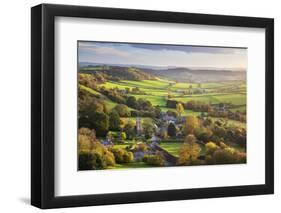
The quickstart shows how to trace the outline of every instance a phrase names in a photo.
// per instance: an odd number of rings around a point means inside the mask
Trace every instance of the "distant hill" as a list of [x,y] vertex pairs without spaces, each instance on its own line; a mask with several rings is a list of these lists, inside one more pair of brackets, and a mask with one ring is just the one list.
[[142,71],[156,76],[167,78],[173,80],[181,81],[200,82],[212,82],[227,81],[246,80],[246,72],[244,71],[221,70],[209,69],[200,69],[178,68],[170,68],[168,69],[155,70],[153,69],[142,69]]
[[80,73],[89,73],[94,74],[98,73],[103,74],[106,76],[120,80],[150,80],[155,79],[155,77],[152,73],[142,72],[140,69],[131,67],[110,66],[97,66],[89,65],[85,67],[80,67],[79,72]]
[[246,71],[242,70],[233,70],[209,68],[196,68],[174,67],[148,66],[136,65],[115,65],[111,64],[107,65],[103,64],[83,62],[79,64],[79,73],[101,73],[117,78],[121,80],[144,80],[155,79],[155,77],[165,78],[181,82],[183,81],[188,82],[210,82],[233,81],[246,81]]

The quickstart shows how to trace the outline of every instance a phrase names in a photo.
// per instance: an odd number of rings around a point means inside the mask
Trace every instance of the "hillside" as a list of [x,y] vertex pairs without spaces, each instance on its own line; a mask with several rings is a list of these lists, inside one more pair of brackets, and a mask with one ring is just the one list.
[[94,66],[88,65],[90,66],[82,67],[80,68],[79,73],[96,74],[96,73],[103,74],[107,76],[116,78],[119,80],[139,80],[137,81],[144,80],[150,80],[155,79],[155,77],[152,73],[142,72],[140,69],[131,67],[110,66]]
[[171,79],[176,81],[203,82],[211,82],[230,81],[245,81],[246,79],[246,72],[242,71],[221,70],[209,69],[199,69],[179,68],[170,68],[166,69],[142,69],[143,72],[164,78],[166,78]]
[[210,68],[206,69],[202,68],[197,68],[173,67],[154,67],[135,65],[101,65],[79,64],[79,73],[85,73],[92,74],[101,73],[110,77],[116,78],[116,80],[135,80],[139,81],[144,80],[153,80],[157,77],[168,79],[181,82],[196,82],[194,83],[203,82],[214,82],[237,81],[246,81],[246,72],[241,70],[226,70]]

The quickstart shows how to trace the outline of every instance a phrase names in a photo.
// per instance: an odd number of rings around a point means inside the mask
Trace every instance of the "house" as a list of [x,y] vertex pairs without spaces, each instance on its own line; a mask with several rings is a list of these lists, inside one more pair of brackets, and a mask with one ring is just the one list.
[[152,142],[157,142],[157,143],[161,141],[161,139],[154,134],[151,139]]
[[171,116],[165,113],[162,117],[162,120],[166,121],[168,123],[173,122],[174,124],[177,120],[177,118],[173,116]]
[[108,139],[103,139],[105,140],[101,140],[101,143],[105,146],[113,146],[114,145],[112,141]]

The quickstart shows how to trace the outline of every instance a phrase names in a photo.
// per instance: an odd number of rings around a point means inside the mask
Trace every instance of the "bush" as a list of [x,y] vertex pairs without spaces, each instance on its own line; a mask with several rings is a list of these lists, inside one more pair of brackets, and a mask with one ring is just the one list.
[[213,159],[215,164],[229,164],[238,163],[239,161],[239,157],[237,153],[232,150],[228,149],[219,149],[215,151],[213,155]]
[[84,151],[79,153],[79,170],[86,170],[99,169],[103,169],[107,167],[106,162],[102,157],[100,154],[93,152],[86,152]]
[[139,151],[146,151],[148,148],[146,144],[141,142],[142,143],[138,143],[136,146],[136,150]]
[[106,161],[106,166],[114,166],[115,164],[115,158],[113,153],[109,151],[107,151],[106,153],[105,151],[104,157],[105,163]]
[[130,117],[131,115],[131,113],[129,109],[126,105],[122,104],[117,104],[114,108],[114,110],[118,113],[120,117]]
[[207,142],[209,143],[205,144],[206,154],[207,155],[212,155],[219,147],[213,142]]
[[143,163],[144,162],[150,165],[157,166],[164,166],[165,161],[164,161],[163,157],[159,154],[154,154],[156,155],[144,155],[143,159]]
[[205,160],[206,164],[213,164],[214,163],[212,155],[208,154],[209,155],[205,155]]
[[121,164],[122,163],[128,163],[133,162],[134,158],[133,153],[125,150],[126,149],[113,149],[111,150],[114,155],[115,159],[116,162]]
[[78,144],[79,150],[91,150],[96,142],[97,142],[95,132],[94,130],[91,130],[87,128],[81,128],[79,129]]
[[203,141],[204,143],[208,142],[211,138],[213,134],[213,133],[210,129],[203,127],[201,128],[195,128],[194,130],[194,134],[198,140]]
[[134,158],[134,156],[132,152],[130,152],[126,151],[123,156],[123,159],[124,163],[128,163],[133,162]]

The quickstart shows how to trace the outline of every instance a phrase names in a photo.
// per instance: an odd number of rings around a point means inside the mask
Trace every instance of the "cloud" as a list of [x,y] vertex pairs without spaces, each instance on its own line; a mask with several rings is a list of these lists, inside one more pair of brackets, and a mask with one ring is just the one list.
[[101,55],[110,55],[114,56],[127,57],[130,55],[129,52],[120,50],[121,49],[114,48],[112,45],[104,43],[85,42],[84,42],[80,42],[78,43],[79,47],[79,50],[82,51],[90,53],[93,53]]
[[220,54],[230,54],[234,53],[235,49],[233,48],[217,47],[197,46],[178,45],[174,45],[150,44],[130,44],[132,47],[137,48],[145,49],[155,51],[163,50],[170,51],[178,51],[183,52],[189,54],[193,53]]

